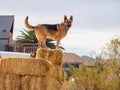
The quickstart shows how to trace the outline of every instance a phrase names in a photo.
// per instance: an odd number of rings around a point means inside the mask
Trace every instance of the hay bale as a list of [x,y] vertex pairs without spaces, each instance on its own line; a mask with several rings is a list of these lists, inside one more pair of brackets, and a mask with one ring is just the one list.
[[56,78],[48,76],[43,77],[39,76],[41,77],[36,76],[32,76],[26,75],[24,76],[12,74],[5,74],[1,76],[0,75],[0,80],[2,80],[0,83],[0,90],[69,90],[67,89],[66,88],[66,84],[65,82],[61,84]]
[[30,78],[29,89],[30,90],[37,90],[35,89],[36,85],[37,77],[33,76]]
[[53,49],[49,49],[48,51],[48,55],[47,60],[48,60],[57,65],[62,66],[62,57],[63,55],[62,51],[58,49],[54,49],[53,51]]
[[69,87],[65,81],[62,85],[62,88],[59,90],[70,90]]
[[65,73],[63,69],[58,67],[56,67],[57,69],[57,79],[61,84],[65,82],[66,78],[65,77]]
[[[44,88],[44,87],[41,87],[42,79],[43,79],[43,77],[38,77],[36,79],[35,89],[34,90],[42,90],[42,88]],[[44,90],[44,89],[43,90]]]
[[5,82],[5,90],[20,90],[21,89],[20,85],[19,81],[20,83],[20,77],[16,75],[8,74],[6,74],[5,77],[6,77]]
[[60,68],[62,67],[60,67],[55,64],[55,65],[49,61],[45,60],[34,59],[30,58],[3,58],[2,60],[1,58],[0,65],[0,71],[1,75],[3,73],[13,74],[24,75],[30,75],[41,76],[45,76],[49,75],[48,76],[56,77],[60,77],[64,74],[62,74],[63,70]]
[[47,85],[46,90],[60,90],[62,86],[61,85],[57,79],[53,78],[46,77],[45,79],[47,83]]
[[48,55],[47,56],[48,52],[48,49],[44,48],[38,48],[36,52],[36,59],[45,59],[46,61],[46,59]]
[[61,84],[66,80],[65,73],[63,69],[64,68],[59,67],[58,65],[54,65],[50,64],[51,66],[50,67],[49,76],[56,78]]
[[7,73],[11,74],[26,75],[30,75],[43,76],[47,75],[49,71],[50,67],[50,66],[49,62],[48,62],[44,60],[35,59],[29,58],[3,58],[2,60],[1,58],[0,65],[0,73]]
[[63,53],[61,50],[57,50],[53,51],[56,53],[56,63],[54,63],[62,67],[62,63],[63,59],[62,61]]
[[28,76],[24,76],[23,78],[22,76],[21,83],[21,89],[24,90],[29,90],[30,84],[29,86],[30,82],[30,77]]
[[0,59],[0,90],[70,90],[67,87],[65,79],[65,73],[61,66],[62,66],[62,55],[63,55],[61,50],[56,50],[58,49],[53,50],[49,49],[38,49],[36,54],[36,58],[38,59],[28,58],[4,58]]
[[0,90],[5,90],[5,75],[0,75]]
[[61,50],[57,49],[51,49],[43,48],[39,48],[38,50],[37,48],[36,57],[37,59],[41,59],[48,60],[57,65],[62,66],[62,58],[63,54]]
[[57,77],[57,71],[56,73],[57,69],[54,64],[49,61],[48,61],[50,65],[50,70],[49,68],[48,76],[53,77]]

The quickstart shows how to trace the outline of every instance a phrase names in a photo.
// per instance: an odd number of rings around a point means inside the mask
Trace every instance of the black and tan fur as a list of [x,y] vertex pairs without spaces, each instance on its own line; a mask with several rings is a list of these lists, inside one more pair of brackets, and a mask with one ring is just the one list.
[[57,44],[56,43],[56,48],[59,48],[59,44],[61,40],[61,39],[65,37],[72,24],[73,20],[73,16],[72,16],[68,19],[65,15],[64,17],[64,21],[62,23],[53,25],[47,24],[42,24],[35,26],[33,26],[29,25],[28,20],[28,15],[25,20],[25,25],[28,30],[35,30],[35,33],[38,40],[38,47],[40,47],[47,48],[46,43],[46,39],[49,38],[56,40]]

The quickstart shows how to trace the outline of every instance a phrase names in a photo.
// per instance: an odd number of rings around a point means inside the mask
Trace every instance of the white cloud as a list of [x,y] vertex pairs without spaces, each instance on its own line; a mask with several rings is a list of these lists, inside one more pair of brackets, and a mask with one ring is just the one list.
[[115,34],[119,34],[117,33],[113,33],[107,32],[109,33],[104,32],[106,33],[102,32],[93,32],[87,31],[79,32],[79,31],[76,33],[72,32],[68,33],[68,34],[62,41],[62,43],[63,47],[70,48],[77,48],[75,49],[79,48],[77,49],[81,48],[91,50],[97,50],[101,48],[106,44],[113,38]]

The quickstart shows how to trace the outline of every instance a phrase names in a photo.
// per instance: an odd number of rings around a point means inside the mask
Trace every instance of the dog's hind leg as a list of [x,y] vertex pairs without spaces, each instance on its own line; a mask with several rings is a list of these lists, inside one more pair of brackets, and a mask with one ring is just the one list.
[[41,40],[41,44],[42,48],[47,48],[46,43],[46,37],[43,37]]

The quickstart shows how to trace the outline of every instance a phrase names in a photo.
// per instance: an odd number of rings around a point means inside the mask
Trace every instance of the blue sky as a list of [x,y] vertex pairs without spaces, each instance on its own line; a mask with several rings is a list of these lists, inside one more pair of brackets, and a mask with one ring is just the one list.
[[97,51],[101,48],[113,38],[114,38],[115,35],[119,35],[120,33],[120,0],[0,0],[0,15],[15,15],[14,37],[14,40],[20,33],[20,32],[24,27],[24,20],[26,16],[29,16],[29,22],[31,25],[44,24],[52,24],[61,23],[63,20],[64,15],[68,15],[66,16],[70,17],[70,15],[73,15],[73,24],[68,34],[61,42],[62,46],[66,49],[66,52],[74,52],[80,55],[84,55],[85,54],[89,55],[92,51]]

